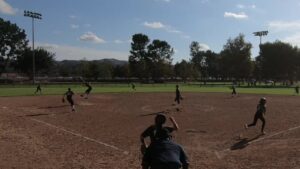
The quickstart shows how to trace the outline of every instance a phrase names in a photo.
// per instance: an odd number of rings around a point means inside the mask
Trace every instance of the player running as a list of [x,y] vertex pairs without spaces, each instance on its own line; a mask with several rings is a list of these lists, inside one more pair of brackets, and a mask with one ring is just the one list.
[[64,98],[65,98],[66,95],[67,100],[70,104],[73,112],[75,111],[75,107],[74,102],[72,98],[74,94],[73,90],[72,92],[70,87],[69,89],[68,87],[68,91],[63,95],[63,97],[62,101],[65,102]]
[[36,89],[35,94],[39,92],[41,94],[42,94],[41,91],[42,93],[41,85],[39,83]]
[[136,90],[135,85],[134,83],[131,83],[132,90]]
[[259,118],[262,122],[263,123],[261,129],[261,134],[267,134],[264,131],[265,123],[266,123],[265,119],[266,107],[266,98],[262,97],[264,98],[261,98],[258,105],[257,104],[257,109],[256,113],[254,117],[253,123],[249,124],[245,124],[245,129],[247,129],[249,127],[255,126],[257,122],[257,121]]
[[237,95],[237,94],[235,85],[232,85],[232,94],[231,92],[232,96],[233,97]]
[[85,93],[80,96],[83,97],[86,99],[88,99],[88,95],[89,95],[92,89],[91,84],[87,82],[85,84],[88,88],[85,92]]
[[295,91],[296,95],[299,95],[299,86],[297,84],[295,87]]
[[184,100],[183,99],[179,90],[179,85],[176,85],[176,96],[174,100],[176,102],[178,103],[176,104],[180,104],[180,100]]
[[149,127],[141,134],[140,138],[141,144],[142,142],[141,149],[142,154],[144,154],[148,146],[145,141],[145,138],[150,137],[150,139],[151,143],[157,140],[158,139],[157,132],[164,128],[165,129],[169,131],[169,133],[171,133],[179,129],[178,125],[173,116],[169,118],[173,125],[173,127],[164,126],[164,125],[166,121],[166,116],[160,113],[156,115],[155,120],[155,124]]

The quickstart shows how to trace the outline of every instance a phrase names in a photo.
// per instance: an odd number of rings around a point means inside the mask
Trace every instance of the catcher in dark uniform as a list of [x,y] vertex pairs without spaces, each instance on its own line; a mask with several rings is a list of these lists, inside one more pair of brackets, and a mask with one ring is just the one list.
[[150,143],[155,142],[158,138],[159,137],[155,134],[159,133],[157,132],[164,128],[165,129],[169,131],[169,133],[171,133],[179,129],[178,125],[173,117],[168,118],[172,121],[173,127],[164,126],[164,125],[166,121],[166,116],[160,113],[156,115],[155,120],[155,124],[150,126],[141,134],[140,139],[142,144],[141,146],[141,150],[142,154],[144,154],[148,146],[146,143],[145,138],[149,137],[150,139]]

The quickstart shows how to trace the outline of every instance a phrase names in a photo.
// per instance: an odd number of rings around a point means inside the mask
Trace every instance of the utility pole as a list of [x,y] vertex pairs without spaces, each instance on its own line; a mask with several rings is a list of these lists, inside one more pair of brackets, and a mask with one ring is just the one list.
[[33,75],[33,84],[35,84],[35,56],[34,41],[34,19],[38,19],[40,20],[42,19],[42,15],[39,13],[28,11],[25,10],[24,12],[24,16],[27,17],[33,18],[32,19],[32,51],[33,55],[32,53],[33,57],[33,72],[32,77]]

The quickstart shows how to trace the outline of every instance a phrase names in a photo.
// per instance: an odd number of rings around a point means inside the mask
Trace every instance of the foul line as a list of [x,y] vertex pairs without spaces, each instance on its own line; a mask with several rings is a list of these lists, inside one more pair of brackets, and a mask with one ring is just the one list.
[[[251,141],[247,143],[248,145],[261,141],[266,139],[271,138],[278,135],[289,132],[290,131],[292,131],[300,128],[300,126],[295,126],[297,127],[289,128],[289,129],[278,132],[264,137],[256,139],[256,140]],[[221,159],[224,154],[221,153],[225,153],[231,150],[231,148],[229,148],[219,151],[215,151],[215,153],[217,157],[217,158]]]
[[56,126],[52,124],[33,118],[29,118],[34,121],[45,125],[49,127],[54,128],[56,129],[72,135],[79,137],[92,142],[105,146],[118,151],[122,151],[125,154],[129,154],[129,152],[127,151],[125,151],[115,146],[99,141],[82,135],[78,133],[73,132],[65,129],[61,127]]
[[282,131],[269,135],[265,137],[260,138],[250,142],[248,143],[250,144],[263,140],[269,138],[279,135],[283,133],[284,133],[295,130],[299,128],[300,128],[300,126],[296,126],[298,127],[295,127]]

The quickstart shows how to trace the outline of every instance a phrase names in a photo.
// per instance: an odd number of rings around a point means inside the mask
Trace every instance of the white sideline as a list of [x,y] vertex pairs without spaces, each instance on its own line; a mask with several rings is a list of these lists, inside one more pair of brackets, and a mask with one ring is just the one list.
[[78,133],[73,132],[65,129],[61,127],[56,126],[52,124],[33,118],[29,118],[34,121],[45,125],[49,127],[51,127],[64,132],[70,134],[84,139],[104,146],[118,151],[122,151],[125,154],[129,154],[129,152],[127,151],[125,151],[115,146],[99,141],[82,135]]
[[248,143],[250,144],[263,140],[269,138],[279,135],[283,133],[284,133],[295,130],[299,128],[300,128],[300,126],[295,126],[297,127],[290,128],[286,130],[281,131],[267,136],[265,137],[260,138],[250,142]]
[[[278,135],[289,132],[290,131],[292,131],[300,128],[300,126],[296,126],[296,127],[289,128],[289,129],[278,132],[275,133],[261,138],[251,141],[247,143],[248,145],[261,141],[266,139],[271,138]],[[225,154],[227,152],[231,150],[230,148],[226,148],[226,149],[219,151],[215,151],[215,155],[216,155],[218,159],[222,159],[222,158]]]

